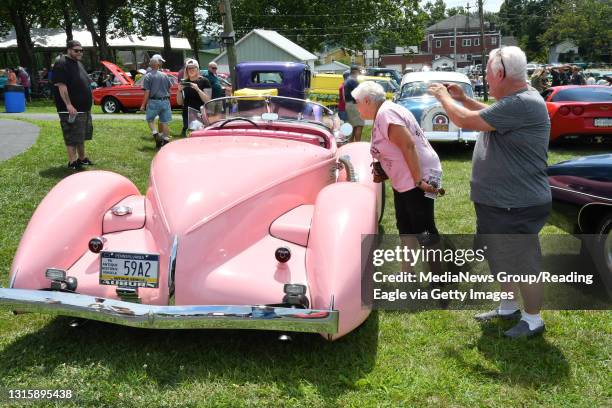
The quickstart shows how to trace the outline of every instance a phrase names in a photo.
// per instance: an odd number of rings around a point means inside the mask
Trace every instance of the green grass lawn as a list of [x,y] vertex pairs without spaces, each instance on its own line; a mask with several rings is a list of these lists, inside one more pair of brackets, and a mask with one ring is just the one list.
[[[78,328],[67,327],[71,319],[32,315],[17,315],[0,311],[0,388],[73,389],[78,399],[58,406],[99,407],[261,407],[459,407],[569,406],[592,407],[611,406],[612,319],[609,312],[543,312],[548,330],[542,338],[512,342],[501,336],[508,324],[477,325],[470,311],[374,312],[362,327],[332,344],[315,335],[295,335],[293,343],[277,343],[275,333],[246,331],[163,331],[141,330],[93,322]],[[58,181],[69,175],[58,122],[33,122],[41,128],[40,140],[29,151],[0,164],[0,282],[6,287],[10,265],[22,233],[37,204]],[[150,163],[156,151],[144,123],[118,120],[95,123],[95,139],[86,146],[96,168],[115,171],[133,180],[141,191],[145,191]],[[444,233],[473,233],[475,216],[468,197],[471,149],[463,146],[435,146],[443,162],[446,196],[437,201],[436,214],[439,230]],[[550,163],[573,157],[607,151],[602,146],[554,148],[550,153]],[[386,233],[396,233],[391,192],[387,185],[387,210],[382,224]],[[171,124],[174,135],[181,131],[178,119]],[[544,233],[558,233],[557,228],[546,226]]]

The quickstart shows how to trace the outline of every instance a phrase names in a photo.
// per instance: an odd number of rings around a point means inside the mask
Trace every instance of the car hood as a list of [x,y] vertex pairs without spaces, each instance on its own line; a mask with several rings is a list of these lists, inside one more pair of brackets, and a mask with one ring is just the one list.
[[101,64],[106,68],[120,81],[122,85],[133,85],[133,80],[119,67],[113,63],[108,61],[101,61]]
[[296,141],[247,136],[209,136],[182,140],[168,144],[157,154],[152,164],[150,184],[148,195],[165,219],[166,227],[172,234],[187,234],[233,207],[279,184],[311,169],[331,164],[335,161],[332,152],[324,148]]
[[600,155],[597,155],[582,157],[565,161],[552,165],[548,169],[548,176],[558,176],[563,175],[570,176],[585,177],[591,179],[595,179],[603,181],[612,181],[612,154],[604,154]]

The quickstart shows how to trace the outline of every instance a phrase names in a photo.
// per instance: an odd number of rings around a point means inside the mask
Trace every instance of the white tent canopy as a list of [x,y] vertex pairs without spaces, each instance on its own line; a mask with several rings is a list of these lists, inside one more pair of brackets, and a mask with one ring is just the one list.
[[[163,49],[163,37],[159,36],[149,36],[141,37],[134,35],[128,35],[114,38],[109,37],[108,42],[109,46],[115,48],[142,48]],[[66,34],[64,30],[58,29],[32,29],[31,36],[35,48],[41,48],[64,49],[66,45]],[[90,32],[86,30],[73,30],[73,39],[79,41],[84,48],[93,47],[93,41]],[[17,43],[15,31],[11,30],[7,36],[0,39],[0,50],[5,49],[17,48]],[[171,48],[174,50],[190,50],[191,47],[187,39],[183,38],[171,37]]]

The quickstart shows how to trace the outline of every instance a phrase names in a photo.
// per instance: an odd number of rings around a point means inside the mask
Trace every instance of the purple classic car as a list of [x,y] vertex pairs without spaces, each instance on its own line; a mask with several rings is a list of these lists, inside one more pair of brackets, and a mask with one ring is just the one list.
[[608,288],[612,288],[612,153],[583,157],[561,162],[549,167],[548,173],[553,199],[553,213],[551,219],[551,223],[570,233],[575,234],[583,240],[583,249],[588,249],[595,264]]
[[260,90],[269,89],[277,89],[278,96],[293,97],[291,98],[305,99],[307,92],[310,86],[311,73],[308,64],[288,62],[244,62],[236,65],[236,79],[237,83],[234,89],[235,91],[245,88]]

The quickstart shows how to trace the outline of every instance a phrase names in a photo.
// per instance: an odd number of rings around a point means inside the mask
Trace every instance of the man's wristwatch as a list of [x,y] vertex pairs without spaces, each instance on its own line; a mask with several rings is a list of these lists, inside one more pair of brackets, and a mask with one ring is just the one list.
[[424,180],[420,179],[416,182],[416,187],[420,188],[423,181]]

